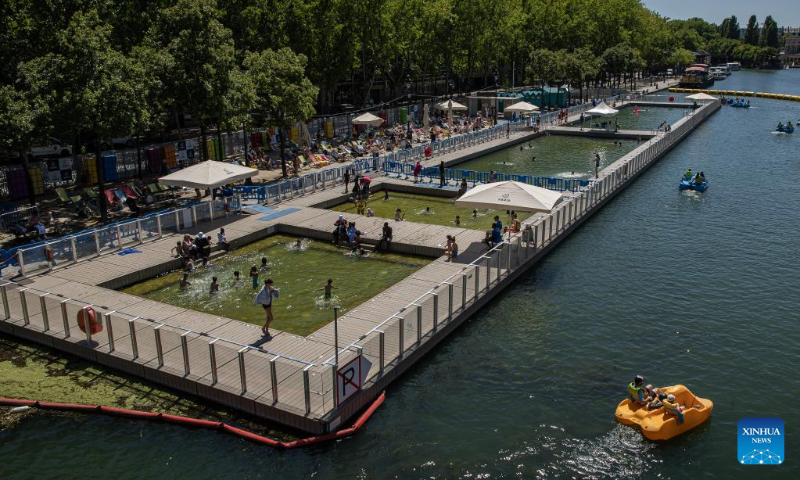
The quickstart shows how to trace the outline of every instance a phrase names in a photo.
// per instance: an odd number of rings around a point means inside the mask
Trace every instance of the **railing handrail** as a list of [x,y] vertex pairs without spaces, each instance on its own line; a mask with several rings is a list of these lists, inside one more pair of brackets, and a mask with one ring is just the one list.
[[[301,360],[285,354],[274,352],[264,348],[243,343],[203,332],[199,332],[186,327],[175,325],[162,320],[157,320],[139,315],[132,314],[120,309],[115,309],[111,308],[109,311],[125,315],[134,319],[145,321],[153,325],[162,325],[172,329],[194,334],[214,340],[218,340],[224,342],[244,348],[244,347],[281,358],[300,363],[307,366],[318,366],[321,364]],[[61,294],[47,291],[34,287],[23,285],[9,279],[3,279],[6,283],[2,286],[7,286],[11,284],[15,285],[19,288],[24,288],[28,291],[36,293],[45,294],[60,298],[68,301],[70,300],[77,303],[92,306],[98,306],[91,302],[71,297],[67,297]]]

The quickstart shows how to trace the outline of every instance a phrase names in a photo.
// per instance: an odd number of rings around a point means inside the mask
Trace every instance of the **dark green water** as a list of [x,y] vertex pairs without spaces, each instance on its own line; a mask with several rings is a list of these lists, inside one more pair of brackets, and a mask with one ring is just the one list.
[[[429,263],[426,259],[391,253],[374,252],[365,258],[350,255],[347,249],[336,247],[327,242],[302,239],[300,250],[295,247],[296,236],[276,235],[243,247],[215,260],[211,266],[197,268],[189,274],[190,286],[180,291],[179,284],[184,272],[178,271],[145,281],[123,289],[127,293],[181,307],[205,312],[261,325],[266,321],[262,307],[253,305],[254,296],[269,277],[282,294],[273,305],[274,320],[273,327],[279,330],[306,336],[333,320],[333,307],[339,305],[341,314],[366,301]],[[258,272],[259,287],[253,288],[249,272],[252,266],[261,267],[261,259],[266,256],[270,268]],[[332,298],[326,301],[322,288],[330,277],[334,286]],[[210,295],[209,286],[216,275],[220,291]],[[237,283],[234,279],[234,271],[239,271],[241,280]]]
[[537,138],[528,144],[510,147],[469,161],[452,166],[451,168],[484,172],[490,171],[538,176],[547,176],[563,178],[588,178],[593,177],[595,153],[601,156],[601,169],[617,160],[638,146],[636,140],[622,140],[618,142],[608,139],[551,135]]
[[[401,209],[405,221],[409,221],[446,226],[456,226],[456,216],[459,216],[459,227],[466,228],[484,230],[490,229],[494,215],[506,216],[505,211],[481,210],[475,212],[473,218],[473,209],[455,206],[453,198],[437,197],[396,192],[391,192],[388,200],[384,200],[383,193],[379,192],[371,196],[367,206],[373,209],[375,216],[393,220],[397,208]],[[356,215],[356,208],[354,202],[347,202],[332,208],[334,210],[347,213],[351,215]],[[357,220],[358,217],[348,216],[347,218]],[[389,224],[395,224],[391,220]]]
[[585,127],[594,126],[595,123],[601,123],[604,121],[617,121],[621,130],[638,130],[649,131],[658,129],[663,123],[670,124],[674,123],[687,114],[689,110],[685,108],[671,108],[647,106],[643,106],[639,107],[639,113],[635,114],[634,105],[620,109],[617,115],[609,117],[594,117],[585,121]]
[[[214,433],[94,416],[71,418],[36,416],[13,430],[0,433],[0,478],[67,477],[90,474],[95,477],[208,478],[509,478],[563,477],[736,478],[798,478],[798,370],[800,363],[797,303],[800,187],[800,136],[770,134],[778,118],[800,119],[800,103],[758,99],[756,107],[746,112],[723,108],[561,245],[546,259],[388,389],[388,399],[359,436],[300,451],[278,452]],[[638,372],[657,384],[683,383],[716,403],[710,422],[664,445],[645,441],[636,430],[616,424],[613,411],[631,377]],[[741,466],[736,457],[737,421],[752,416],[781,416],[786,423],[786,464],[775,467]],[[737,72],[727,80],[727,88],[800,93],[800,69],[765,73]],[[712,185],[704,195],[678,193],[677,179],[686,167],[704,170]]]

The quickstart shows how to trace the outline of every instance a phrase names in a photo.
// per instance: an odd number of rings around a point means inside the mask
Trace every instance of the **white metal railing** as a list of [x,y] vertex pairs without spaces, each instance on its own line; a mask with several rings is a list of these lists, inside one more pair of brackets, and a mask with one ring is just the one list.
[[232,203],[222,197],[212,201],[196,203],[190,206],[137,218],[78,233],[20,248],[15,253],[16,262],[22,277],[73,264],[105,254],[119,251],[145,242],[162,238],[164,234],[177,233],[194,225],[224,217],[241,210],[241,202],[236,198]]
[[[88,348],[97,353],[138,363],[165,373],[196,380],[205,379],[212,387],[256,397],[266,404],[284,404],[311,412],[332,410],[331,398],[323,398],[320,392],[331,390],[322,376],[326,369],[320,365],[267,349],[211,335],[132,313],[94,305],[88,301],[68,297],[8,281],[0,286],[3,321]],[[90,317],[89,306],[93,310],[98,324],[103,326],[102,330],[93,332],[85,320]],[[307,402],[297,402],[297,392],[302,392]],[[271,372],[265,379],[265,371]]]

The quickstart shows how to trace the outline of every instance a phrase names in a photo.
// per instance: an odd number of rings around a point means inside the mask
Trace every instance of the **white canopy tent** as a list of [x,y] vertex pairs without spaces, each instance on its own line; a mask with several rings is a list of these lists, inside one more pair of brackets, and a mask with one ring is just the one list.
[[258,171],[251,168],[224,162],[211,160],[208,160],[170,174],[159,179],[158,182],[165,185],[203,189],[216,188],[231,183],[243,180],[257,175]]
[[377,127],[383,124],[384,120],[383,119],[368,112],[352,119],[352,123],[356,125],[366,125],[373,126]]
[[510,106],[505,108],[504,111],[511,112],[517,112],[522,114],[526,114],[534,112],[539,110],[539,107],[524,101],[520,101]]
[[700,92],[695,94],[687,96],[686,99],[690,100],[703,101],[716,101],[719,99],[718,98],[703,92]]
[[476,209],[498,209],[531,212],[549,212],[563,200],[563,195],[559,192],[514,181],[500,182],[480,185],[475,187],[456,200],[455,205],[461,207]]
[[608,116],[617,114],[618,110],[608,106],[605,102],[601,102],[601,103],[589,110],[585,112],[586,114]]

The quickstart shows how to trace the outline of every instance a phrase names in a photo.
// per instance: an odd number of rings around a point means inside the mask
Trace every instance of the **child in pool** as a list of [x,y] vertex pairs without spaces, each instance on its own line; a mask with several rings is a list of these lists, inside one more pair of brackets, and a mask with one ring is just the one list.
[[472,213],[472,217],[473,219],[477,219],[477,215],[478,213],[476,209],[474,209]]
[[219,290],[219,285],[217,282],[217,277],[212,277],[212,282],[210,285],[210,289],[209,293],[212,294],[217,293]]
[[179,288],[180,290],[184,290],[189,287],[192,283],[188,281],[188,273],[184,273],[182,278],[179,284]]
[[239,282],[241,281],[240,272],[238,271],[234,271],[234,284]]
[[458,214],[455,219],[455,224],[456,226],[460,226],[461,220],[460,222],[460,217]]
[[257,288],[259,284],[259,278],[258,280],[259,273],[257,268],[254,264],[250,269],[249,275],[251,278],[252,282],[252,286],[253,288]]
[[338,287],[333,286],[332,281],[333,280],[329,278],[327,282],[320,290],[324,290],[324,296],[325,300],[330,300],[332,296],[332,289],[336,288]]
[[302,239],[298,238],[295,243],[294,248],[294,249],[298,250],[302,250]]
[[267,261],[267,257],[262,257],[260,271],[265,271],[271,268],[271,266]]

